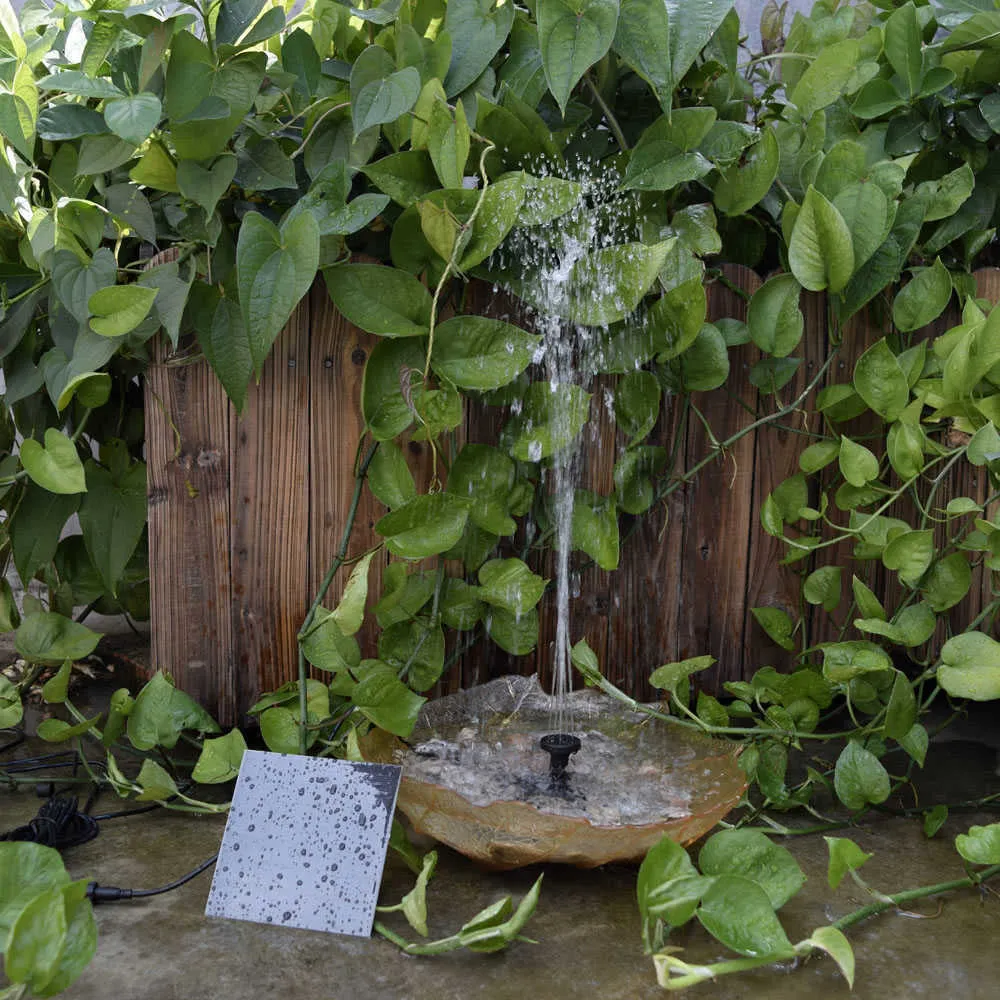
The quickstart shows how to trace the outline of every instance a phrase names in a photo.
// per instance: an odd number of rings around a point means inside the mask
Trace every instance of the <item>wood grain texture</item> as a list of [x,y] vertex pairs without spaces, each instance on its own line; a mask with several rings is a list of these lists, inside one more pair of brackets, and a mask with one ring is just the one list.
[[[800,609],[801,574],[812,569],[812,559],[807,559],[785,566],[780,565],[788,549],[782,540],[766,533],[761,526],[761,509],[766,499],[783,481],[799,472],[798,458],[811,439],[801,433],[810,429],[804,412],[816,403],[814,391],[804,405],[803,412],[790,414],[781,425],[766,425],[756,432],[755,441],[752,511],[749,532],[748,576],[744,618],[743,675],[750,675],[761,666],[772,665],[779,669],[790,666],[793,655],[773,642],[752,616],[751,608],[773,607],[785,611],[795,622],[808,605]],[[822,367],[827,357],[826,296],[804,292],[800,301],[805,321],[802,341],[793,355],[803,360],[792,379],[776,396],[758,392],[757,409],[760,414],[770,413],[800,395]]]
[[239,710],[231,626],[232,573],[230,563],[230,425],[233,413],[224,392],[204,359],[192,364],[170,363],[169,343],[158,337],[145,383],[145,399],[151,599],[151,668],[169,672],[177,684],[220,720],[234,721]]
[[310,442],[309,411],[310,310],[308,300],[300,305],[279,337],[265,365],[260,383],[250,387],[243,416],[231,422],[231,500],[232,630],[238,704],[245,707],[297,674],[297,633],[308,607],[310,590],[308,550]]
[[[306,552],[294,555],[308,560],[310,600],[316,594],[341,541],[354,487],[354,459],[365,427],[361,409],[361,394],[364,366],[378,339],[350,325],[336,312],[323,282],[316,282],[309,299],[312,322],[309,361],[309,463],[310,485],[309,540]],[[367,487],[363,488],[347,558],[357,557],[381,541],[373,527],[386,511]],[[369,574],[369,597],[365,622],[357,637],[364,656],[376,656],[376,631],[372,609],[381,591],[384,554],[373,559]],[[333,608],[340,599],[351,568],[345,566],[337,573],[324,604]]]
[[[743,670],[744,624],[750,537],[753,523],[754,435],[750,433],[737,441],[725,456],[705,467],[687,490],[687,514],[680,566],[681,585],[677,656],[682,659],[707,654],[716,657],[716,665],[699,676],[708,688],[718,689],[724,681],[739,679]],[[693,415],[688,419],[687,468],[713,448],[707,427],[716,441],[723,441],[751,422],[757,393],[747,378],[754,353],[748,344],[729,351],[730,375],[724,391],[692,393],[692,406],[698,408],[705,422]],[[716,282],[709,287],[709,318],[746,318],[747,300],[723,285]],[[752,294],[760,279],[746,267],[726,267],[728,280]]]

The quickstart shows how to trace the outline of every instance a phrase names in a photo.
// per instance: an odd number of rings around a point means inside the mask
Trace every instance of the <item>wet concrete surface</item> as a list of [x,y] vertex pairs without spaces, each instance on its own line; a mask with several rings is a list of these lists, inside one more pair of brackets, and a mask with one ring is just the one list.
[[[409,958],[381,938],[359,939],[203,917],[210,875],[157,898],[98,906],[99,943],[96,958],[65,996],[70,1000],[242,1000],[291,996],[304,1000],[549,1000],[599,997],[603,1000],[640,1000],[664,995],[640,943],[634,869],[612,866],[591,871],[547,867],[538,910],[526,931],[538,944],[517,943],[501,955],[457,953],[430,958]],[[985,1000],[1000,997],[1000,894],[984,889],[956,892],[915,906],[921,916],[886,913],[848,931],[858,959],[854,994],[826,958],[731,976],[687,990],[685,996],[730,1000],[823,998],[947,998]],[[72,875],[110,885],[147,888],[171,882],[217,851],[225,819],[160,811],[103,823],[100,837],[65,854]],[[925,839],[918,821],[883,816],[833,835],[850,836],[874,856],[862,872],[871,885],[887,893],[964,876],[952,838],[972,825],[1000,821],[1000,811],[953,815],[935,839]],[[445,936],[498,897],[525,893],[540,869],[488,874],[444,848],[428,894],[431,938]],[[848,878],[835,893],[826,885],[826,848],[821,836],[776,838],[790,848],[808,876],[804,890],[781,910],[781,918],[792,942],[871,901]],[[1000,791],[994,747],[962,740],[932,747],[919,789],[920,805],[966,799]],[[732,957],[694,921],[671,938],[691,963]],[[0,790],[0,829],[27,822],[40,804],[30,789]],[[412,875],[391,856],[383,880],[382,902],[395,903],[412,887]],[[52,747],[29,742],[6,757],[42,752]],[[386,920],[405,937],[416,937],[397,913]],[[119,808],[113,796],[105,795],[94,812]]]

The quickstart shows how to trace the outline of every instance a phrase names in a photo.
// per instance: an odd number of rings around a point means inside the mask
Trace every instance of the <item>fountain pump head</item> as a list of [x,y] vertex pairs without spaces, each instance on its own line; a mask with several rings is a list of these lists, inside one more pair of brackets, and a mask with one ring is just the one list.
[[572,755],[581,749],[581,740],[575,736],[565,733],[553,733],[542,737],[539,744],[540,748],[550,755],[550,775],[553,780],[564,780],[566,768]]

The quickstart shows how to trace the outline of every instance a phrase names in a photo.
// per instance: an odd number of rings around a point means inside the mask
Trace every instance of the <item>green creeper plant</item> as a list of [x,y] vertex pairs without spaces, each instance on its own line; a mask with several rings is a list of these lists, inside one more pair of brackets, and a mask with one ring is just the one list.
[[[585,385],[552,383],[536,371],[537,332],[469,311],[468,280],[489,280],[537,310],[543,261],[524,253],[542,231],[584,241],[558,319],[590,330],[581,375],[608,385],[621,438],[609,495],[580,492],[572,539],[575,561],[614,570],[633,524],[751,433],[797,432],[801,467],[761,505],[761,529],[779,539],[801,582],[799,607],[755,607],[754,619],[788,658],[714,694],[695,689],[710,656],[659,666],[652,677],[676,723],[742,740],[753,815],[778,832],[799,832],[768,813],[805,806],[827,785],[852,816],[885,804],[927,754],[926,711],[936,699],[1000,698],[1000,644],[993,638],[1000,602],[1000,358],[996,308],[978,298],[972,271],[995,260],[1000,122],[997,13],[947,1],[855,6],[824,0],[783,28],[774,9],[765,15],[766,52],[748,53],[729,3],[541,0],[531,8],[469,0],[395,0],[359,5],[310,0],[299,10],[265,0],[191,0],[169,14],[116,0],[82,9],[0,3],[0,351],[6,404],[0,414],[0,553],[29,591],[18,604],[8,583],[0,584],[0,621],[29,667],[18,683],[0,678],[0,724],[20,723],[22,695],[45,668],[59,668],[44,689],[68,717],[43,723],[47,739],[101,742],[114,789],[176,808],[210,809],[160,754],[191,738],[199,745],[193,780],[223,782],[235,773],[243,747],[160,674],[135,696],[118,691],[105,718],[85,719],[66,698],[67,662],[91,654],[99,638],[77,618],[92,610],[148,615],[141,376],[156,335],[171,343],[173,365],[204,355],[239,412],[283,325],[319,274],[346,319],[379,338],[364,369],[353,501],[336,556],[300,630],[298,676],[251,708],[268,747],[283,752],[353,753],[370,725],[405,736],[443,671],[478,640],[524,655],[537,645],[544,558],[554,539],[542,478],[553,459],[585,430],[594,402]],[[791,946],[773,917],[774,893],[716,882],[694,904],[709,931],[735,941],[756,921],[772,935],[756,957],[826,949],[847,969],[838,927]],[[730,352],[749,343],[756,353],[749,377],[759,396],[743,428],[720,439],[699,396],[730,381]],[[745,263],[768,278],[749,298],[747,318],[707,321],[706,285],[727,281],[721,262]],[[803,364],[803,291],[827,297],[827,354],[799,391],[788,387]],[[430,948],[513,941],[521,924],[500,910]],[[789,788],[788,752],[815,740],[839,745],[836,760]],[[378,551],[354,552],[354,517],[366,488],[384,506]],[[460,443],[456,431],[471,406],[496,408],[503,429],[496,441]],[[376,648],[358,645],[374,558],[388,561],[374,605]],[[403,444],[428,440],[435,464],[430,486],[418,492]],[[985,484],[975,496],[945,496],[949,474],[972,468]],[[674,987],[702,976],[657,951],[660,979]],[[588,681],[621,698],[584,645],[573,656]],[[885,336],[855,351],[853,317],[881,318]],[[971,622],[953,611],[974,585],[990,597]],[[692,419],[706,429],[706,453],[680,460]],[[678,414],[671,441],[654,435],[667,406]],[[336,606],[327,595],[338,569],[353,569]],[[841,706],[849,722],[836,732],[823,717]],[[722,921],[731,903],[747,920]],[[75,513],[81,533],[62,534]]]

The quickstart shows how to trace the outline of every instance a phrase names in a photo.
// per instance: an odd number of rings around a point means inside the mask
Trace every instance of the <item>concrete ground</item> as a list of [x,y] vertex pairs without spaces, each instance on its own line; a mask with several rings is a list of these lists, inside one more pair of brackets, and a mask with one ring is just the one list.
[[[560,997],[632,1000],[662,996],[650,960],[641,953],[634,869],[611,866],[594,871],[548,867],[538,910],[526,931],[538,944],[519,943],[497,956],[457,953],[431,958],[409,958],[381,938],[359,939],[203,917],[210,881],[208,873],[178,890],[152,899],[98,906],[98,955],[65,997],[70,1000],[238,1000],[292,996],[302,1000],[555,1000]],[[722,1000],[856,997],[889,1000],[925,997],[988,1000],[1000,996],[1000,895],[986,888],[950,894],[940,904],[925,899],[916,908],[927,920],[900,914],[883,914],[848,932],[857,956],[857,983],[852,995],[832,963],[826,959],[732,976],[689,990],[687,995]],[[177,878],[217,851],[225,819],[162,811],[105,822],[98,838],[65,854],[72,875],[120,887],[155,887]],[[918,822],[878,816],[860,829],[841,831],[874,855],[863,874],[876,887],[887,893],[964,876],[962,864],[952,845],[955,833],[1000,819],[1000,812],[955,815],[932,841],[924,838]],[[429,894],[431,937],[445,936],[501,895],[525,893],[538,870],[488,874],[444,848]],[[826,848],[820,836],[783,839],[808,875],[805,889],[782,910],[782,920],[793,941],[870,901],[847,879],[835,894],[826,885]],[[961,740],[933,747],[921,779],[920,804],[960,800],[1000,791],[993,747]],[[729,956],[694,921],[675,936],[687,961],[710,961]],[[0,790],[0,830],[26,822],[40,805],[30,790]],[[390,856],[383,883],[382,902],[395,903],[413,884],[407,868]],[[415,937],[398,914],[388,918],[403,936]],[[40,744],[27,743],[8,756],[38,753]],[[106,795],[95,811],[115,809],[114,798]]]

